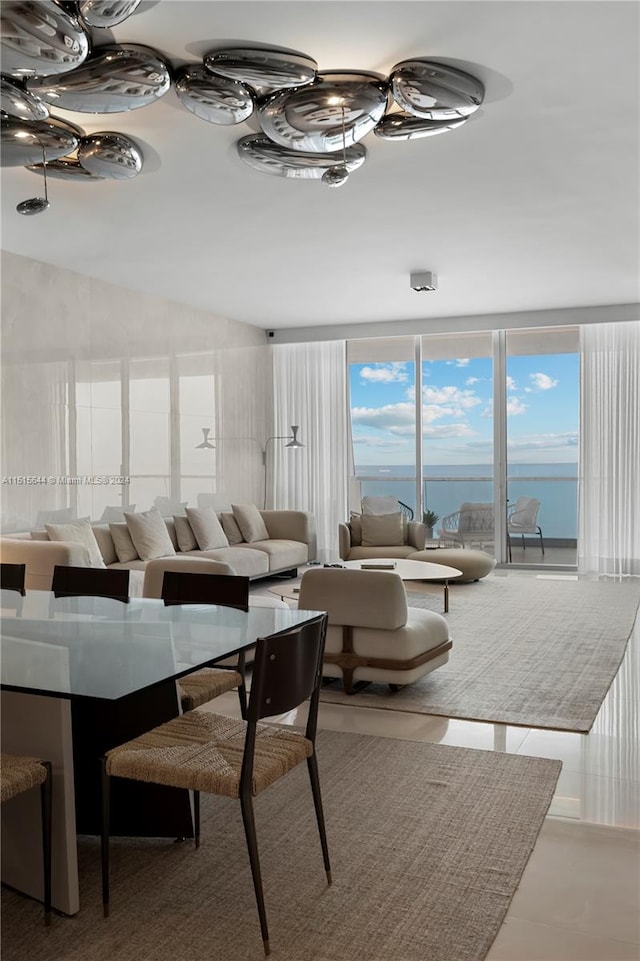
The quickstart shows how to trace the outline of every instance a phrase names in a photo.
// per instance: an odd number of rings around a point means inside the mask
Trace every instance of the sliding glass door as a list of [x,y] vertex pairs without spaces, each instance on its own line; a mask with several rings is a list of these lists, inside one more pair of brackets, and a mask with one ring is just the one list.
[[359,512],[361,497],[368,495],[393,495],[415,515],[419,509],[420,474],[416,463],[416,372],[414,339],[410,337],[349,341],[348,352],[353,466],[350,479],[350,508]]
[[[423,510],[437,515],[437,520],[430,514],[434,533],[444,540],[448,526],[453,531],[473,518],[482,518],[482,530],[473,531],[469,522],[469,545],[493,549],[494,456],[493,449],[493,358],[492,335],[489,331],[472,334],[456,334],[423,337],[421,341],[422,361],[422,442]],[[462,510],[464,517],[456,517]]]
[[564,328],[517,330],[507,332],[506,340],[507,478],[509,559],[515,564],[541,564],[576,565],[580,367],[578,328]]
[[367,494],[392,495],[409,506],[418,519],[426,513],[438,543],[488,550],[504,563],[567,565],[576,564],[578,434],[579,430],[579,360],[578,327],[477,332],[353,341],[348,344],[352,445],[351,510],[359,510],[361,497]]

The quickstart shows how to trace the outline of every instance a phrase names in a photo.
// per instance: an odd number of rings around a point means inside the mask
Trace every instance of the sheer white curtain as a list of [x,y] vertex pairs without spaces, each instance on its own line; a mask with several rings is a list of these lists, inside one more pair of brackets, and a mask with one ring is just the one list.
[[640,322],[590,325],[581,327],[581,359],[582,363],[578,565],[579,571],[615,575],[640,574]]
[[316,516],[318,533],[318,560],[326,562],[338,560],[338,524],[347,518],[347,418],[346,345],[344,341],[277,345],[273,346],[274,398],[274,435],[287,435],[291,425],[300,425],[300,439],[305,445],[304,449],[294,450],[286,449],[284,441],[275,441],[270,447],[267,469],[271,476],[267,489],[267,505],[278,508],[299,509],[313,512]]

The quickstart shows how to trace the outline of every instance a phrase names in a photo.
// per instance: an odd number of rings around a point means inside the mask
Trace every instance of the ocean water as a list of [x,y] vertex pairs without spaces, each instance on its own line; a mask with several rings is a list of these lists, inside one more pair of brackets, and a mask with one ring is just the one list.
[[[511,504],[520,496],[533,497],[541,501],[537,519],[545,537],[575,539],[577,535],[577,463],[553,463],[549,464],[509,464],[508,481],[508,497]],[[458,510],[464,501],[486,503],[493,502],[494,491],[491,465],[425,465],[423,476],[423,502],[441,518]],[[411,465],[369,465],[357,468],[356,476],[361,479],[361,495],[392,495],[416,511],[416,494]]]

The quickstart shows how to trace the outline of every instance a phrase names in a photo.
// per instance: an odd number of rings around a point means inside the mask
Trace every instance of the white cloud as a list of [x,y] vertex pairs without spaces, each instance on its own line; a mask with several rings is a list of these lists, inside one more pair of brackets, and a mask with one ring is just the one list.
[[390,363],[364,367],[360,372],[360,377],[364,382],[389,383],[403,383],[408,381],[409,377],[405,363],[399,362]]
[[456,359],[456,367],[460,368],[468,366],[470,362],[470,358],[458,358],[460,359]]
[[456,386],[436,387],[427,386],[423,388],[423,402],[436,405],[440,404],[449,406],[461,411],[472,408],[482,403],[482,401],[472,390],[462,390]]
[[517,415],[525,413],[528,405],[523,403],[521,399],[516,397],[512,397],[507,400],[506,412],[508,416],[511,415]]
[[473,436],[475,432],[466,424],[459,423],[453,424],[444,424],[433,426],[428,426],[423,428],[423,437],[435,439],[441,438]]
[[469,387],[474,385],[480,382],[480,378],[473,376],[471,376],[465,381],[465,385]]
[[529,378],[535,390],[544,391],[554,388],[558,385],[559,381],[550,377],[550,376],[541,372],[537,372],[535,373],[529,374]]
[[413,403],[401,402],[377,408],[360,407],[352,409],[352,422],[356,424],[399,433],[406,432],[407,428],[415,430],[415,409]]
[[506,380],[506,384],[507,390],[517,390],[517,383],[512,376],[507,375]]
[[400,448],[406,448],[406,441],[400,438],[393,437],[385,438],[378,437],[371,435],[364,435],[362,436],[353,436],[354,444],[384,450],[390,450]]

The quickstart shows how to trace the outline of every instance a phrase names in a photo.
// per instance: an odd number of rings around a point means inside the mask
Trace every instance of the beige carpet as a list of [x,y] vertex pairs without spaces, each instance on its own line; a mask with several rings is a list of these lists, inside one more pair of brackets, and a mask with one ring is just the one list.
[[[256,799],[256,815],[273,959],[277,961],[483,961],[507,911],[551,801],[561,765],[558,761],[335,732],[320,732],[318,754],[334,882],[330,889],[326,884],[305,764]],[[2,961],[260,961],[263,955],[238,801],[203,796],[203,843],[197,853],[191,843],[119,840],[113,843],[112,916],[101,919],[98,841],[81,841],[81,912],[73,919],[55,917],[49,930],[42,925],[40,905],[3,891]]]
[[[372,685],[352,696],[345,695],[337,684],[324,688],[321,700],[361,706],[560,730],[588,732],[622,660],[640,601],[640,584],[637,578],[627,582],[556,580],[491,576],[477,583],[451,586],[448,620],[453,643],[449,663],[391,695],[386,685]],[[432,585],[421,586],[407,582],[409,605],[442,612],[442,588]]]

